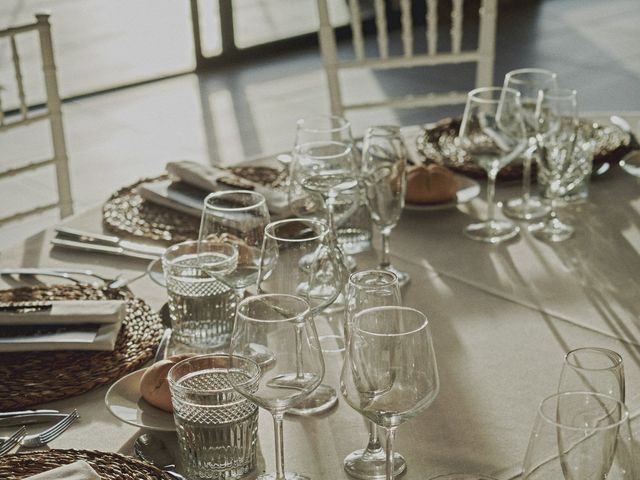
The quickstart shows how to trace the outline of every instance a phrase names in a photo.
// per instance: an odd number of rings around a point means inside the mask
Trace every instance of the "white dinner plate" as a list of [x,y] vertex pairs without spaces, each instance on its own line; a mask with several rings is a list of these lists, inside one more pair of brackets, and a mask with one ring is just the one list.
[[118,419],[128,424],[142,428],[159,431],[175,431],[175,426],[173,415],[153,406],[144,400],[140,393],[140,380],[146,369],[142,369],[133,372],[121,378],[110,387],[105,397],[105,403],[110,412]]
[[459,185],[456,195],[456,200],[443,203],[419,205],[420,204],[415,204],[405,203],[405,209],[412,211],[433,211],[445,209],[454,208],[458,205],[466,203],[477,197],[480,193],[480,186],[478,182],[470,178],[460,175],[455,175]]

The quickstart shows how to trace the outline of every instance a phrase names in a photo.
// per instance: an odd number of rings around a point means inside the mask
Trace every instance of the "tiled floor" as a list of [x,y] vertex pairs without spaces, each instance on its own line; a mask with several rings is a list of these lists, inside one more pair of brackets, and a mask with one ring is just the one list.
[[[329,112],[329,103],[323,68],[317,50],[299,51],[198,75],[190,74],[168,80],[66,103],[64,115],[76,212],[104,201],[114,190],[143,176],[159,174],[167,161],[186,158],[217,164],[229,164],[247,158],[286,150],[291,145],[294,121],[304,114]],[[557,71],[563,84],[579,89],[582,111],[615,110],[640,110],[640,3],[636,0],[549,0],[509,2],[501,11],[499,17],[495,77],[498,82],[508,70],[525,66],[545,67]],[[425,72],[419,75],[407,76],[365,74],[349,81],[358,88],[389,93],[406,84],[435,85],[465,81],[464,74]],[[0,154],[4,163],[36,157],[46,151],[47,144],[34,126],[0,137]],[[44,186],[52,184],[52,179],[43,174],[27,179],[0,183],[0,213],[43,196]],[[460,107],[403,112],[373,112],[352,117],[357,134],[369,124],[393,121],[408,124],[432,120],[447,114],[460,113]],[[31,221],[21,222],[0,229],[0,249],[55,221],[55,215],[47,215]]]

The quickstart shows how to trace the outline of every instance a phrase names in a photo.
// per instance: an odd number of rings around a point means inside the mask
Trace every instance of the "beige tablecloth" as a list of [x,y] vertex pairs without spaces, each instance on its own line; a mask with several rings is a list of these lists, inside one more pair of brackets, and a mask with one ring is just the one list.
[[[579,346],[601,346],[619,351],[625,363],[629,407],[635,416],[640,410],[640,279],[640,181],[615,168],[592,182],[590,202],[561,212],[576,226],[576,238],[550,246],[524,233],[516,241],[497,247],[466,240],[460,230],[486,208],[482,197],[461,208],[434,212],[405,212],[392,237],[393,262],[412,275],[412,281],[403,291],[405,303],[426,312],[432,325],[441,381],[441,393],[428,410],[399,429],[397,447],[409,464],[406,480],[424,480],[435,475],[456,471],[490,474],[505,479],[518,475],[538,403],[556,389],[564,353]],[[348,478],[341,465],[346,454],[365,445],[366,431],[363,419],[342,400],[337,408],[326,414],[309,418],[288,417],[284,424],[286,468],[320,480]],[[142,432],[111,417],[103,403],[106,387],[84,395],[46,405],[61,409],[78,408],[83,419],[50,445],[54,448],[82,448],[131,453],[132,442]],[[30,238],[25,244],[1,253],[1,266],[29,266],[61,264],[89,265],[103,273],[131,275],[145,267],[143,262],[110,256],[49,249],[50,231]],[[260,469],[274,470],[273,430],[270,416],[260,412]],[[163,290],[146,279],[132,285],[132,290],[157,308],[166,300]],[[65,222],[79,228],[101,231],[98,207]],[[326,354],[326,383],[338,388],[341,353]],[[518,195],[519,185],[498,186],[500,199]],[[375,253],[357,256],[358,268],[375,266]],[[340,327],[335,321],[318,320],[321,334]],[[170,433],[163,436],[173,442]]]

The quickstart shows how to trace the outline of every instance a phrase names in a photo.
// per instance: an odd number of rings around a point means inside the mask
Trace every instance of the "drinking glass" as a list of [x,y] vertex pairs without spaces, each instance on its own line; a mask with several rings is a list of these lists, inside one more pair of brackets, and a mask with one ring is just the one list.
[[535,111],[539,91],[547,91],[557,88],[557,74],[546,69],[532,68],[525,68],[511,71],[506,74],[504,81],[504,86],[518,91],[521,95],[521,100],[524,123],[528,140],[528,148],[525,153],[523,164],[523,188],[521,197],[511,199],[504,204],[502,210],[508,217],[524,220],[533,220],[542,217],[548,213],[549,207],[538,197],[531,195],[531,169],[537,148],[536,140],[537,126]]
[[231,384],[242,384],[248,389],[255,389],[261,373],[258,365],[249,359],[236,357],[232,361],[227,354],[193,356],[176,364],[169,370],[168,377],[181,461],[188,479],[197,480],[223,480],[243,477],[255,468],[258,421],[258,406],[238,393]]
[[588,391],[605,394],[623,402],[625,401],[625,381],[623,361],[621,356],[616,352],[605,348],[591,347],[581,347],[567,353],[564,358],[564,363],[561,373],[557,392],[578,391]]
[[529,231],[538,239],[547,241],[558,242],[571,238],[575,228],[562,222],[557,216],[556,209],[562,193],[570,189],[583,178],[582,169],[591,167],[593,142],[579,137],[577,106],[577,94],[575,90],[554,90],[549,92],[540,92],[536,112],[538,123],[537,139],[539,152],[538,163],[539,176],[547,187],[546,195],[550,197],[551,209],[546,219],[529,227]]
[[637,478],[634,474],[633,440],[629,422],[629,413],[626,406],[618,400],[607,395],[593,392],[563,392],[548,397],[540,404],[525,456],[522,480],[628,480]]
[[228,341],[232,331],[237,299],[233,289],[226,283],[220,280],[234,271],[238,262],[238,250],[234,245],[210,240],[200,241],[187,241],[173,245],[165,250],[161,260],[168,297],[168,303],[172,329],[174,338],[184,344],[203,346],[220,346]]
[[[317,220],[293,218],[273,222],[266,227],[262,251],[262,258],[258,279],[258,292],[263,293],[296,295],[305,299],[310,305],[310,314],[314,316],[333,303],[343,289],[343,278],[342,267],[336,259],[335,250],[330,241],[330,233],[325,223]],[[291,408],[289,413],[304,415],[317,413],[331,408],[337,402],[337,392],[331,386],[322,385],[297,406]],[[287,379],[295,383],[297,374],[291,372],[289,377],[281,377],[279,382],[284,383]]]
[[377,126],[368,128],[364,137],[362,168],[363,182],[365,187],[367,202],[373,222],[380,231],[382,239],[382,257],[378,268],[393,272],[397,277],[401,287],[409,282],[410,278],[408,273],[399,271],[391,264],[389,256],[390,252],[389,238],[392,230],[398,222],[404,206],[406,187],[406,173],[407,151],[399,127],[395,126]]
[[[303,480],[308,478],[299,474],[284,472],[283,433],[283,419],[285,412],[309,396],[320,384],[324,375],[324,364],[316,331],[308,303],[302,298],[289,295],[274,294],[276,295],[260,295],[246,298],[239,305],[231,343],[230,357],[232,367],[244,372],[244,365],[238,359],[256,339],[260,338],[273,353],[276,360],[267,368],[263,368],[257,383],[247,384],[241,375],[230,377],[231,382],[240,394],[271,413],[274,421],[276,458],[276,472],[272,474],[262,474],[256,478],[263,480]],[[297,387],[283,386],[279,381],[282,376],[289,376],[291,371],[296,371]]]
[[[238,250],[238,260],[236,269],[220,279],[228,283],[236,292],[240,300],[244,295],[245,289],[251,285],[255,285],[257,278],[265,226],[271,221],[265,198],[262,194],[256,192],[243,190],[232,190],[211,193],[205,198],[199,233],[199,241],[214,239],[234,244]],[[201,267],[206,269],[206,264]]]
[[[401,293],[397,277],[391,272],[384,270],[367,270],[351,274],[347,287],[345,315],[345,339],[349,336],[350,326],[356,314],[364,309],[381,306],[401,305]],[[376,424],[367,419],[369,438],[366,448],[357,450],[347,455],[343,463],[346,472],[353,477],[361,479],[384,479],[386,469],[385,465],[386,455],[380,443]],[[406,460],[398,453],[394,453],[394,475],[400,475],[406,468]]]
[[468,95],[458,140],[458,144],[474,162],[487,171],[488,180],[487,189],[488,219],[484,222],[470,224],[464,230],[465,235],[472,239],[495,244],[511,239],[518,235],[519,229],[512,221],[495,219],[495,184],[497,175],[500,169],[521,155],[527,145],[527,141],[520,102],[520,93],[510,88],[488,87],[471,90]]
[[328,115],[312,115],[298,119],[296,123],[296,130],[295,134],[294,147],[306,143],[320,141],[334,141],[339,142],[353,146],[354,143],[351,128],[350,122],[343,117]]
[[429,406],[437,395],[439,388],[437,368],[428,321],[422,312],[406,307],[389,306],[366,309],[355,315],[350,334],[341,376],[341,390],[344,398],[350,406],[375,423],[386,430],[386,480],[394,479],[394,441],[398,426],[416,416]]

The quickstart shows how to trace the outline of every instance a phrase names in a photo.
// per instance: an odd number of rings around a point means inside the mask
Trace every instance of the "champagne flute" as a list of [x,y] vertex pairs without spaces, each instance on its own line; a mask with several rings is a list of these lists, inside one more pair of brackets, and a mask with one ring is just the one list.
[[537,151],[536,135],[537,131],[537,123],[535,115],[536,104],[539,91],[547,91],[557,88],[557,74],[546,69],[532,68],[525,68],[511,71],[506,74],[504,81],[504,87],[511,88],[520,92],[524,123],[529,145],[524,157],[523,168],[523,187],[521,196],[511,199],[504,204],[502,210],[504,214],[512,218],[524,220],[533,220],[542,217],[548,213],[549,207],[538,197],[531,195],[531,174],[532,164]]
[[[231,368],[236,370],[237,374],[229,376],[230,381],[240,394],[272,414],[274,423],[276,456],[276,473],[258,475],[258,480],[307,480],[309,477],[284,471],[283,434],[283,419],[286,412],[309,396],[321,383],[325,369],[318,338],[308,303],[302,298],[289,295],[274,294],[276,295],[260,295],[246,298],[239,305],[231,342],[230,355]],[[247,362],[241,361],[258,337],[274,355],[275,362],[262,369],[257,383],[249,383],[244,379],[256,377],[253,371],[245,372]],[[278,381],[281,376],[287,376],[292,370],[296,372],[298,382],[296,388],[283,387]]]
[[[266,226],[257,286],[259,293],[284,294],[296,295],[305,299],[310,305],[310,314],[314,316],[333,303],[343,288],[343,278],[342,267],[336,259],[335,250],[329,239],[330,233],[325,223],[317,220],[293,218],[273,222]],[[289,409],[289,413],[307,415],[321,412],[333,407],[337,401],[337,391],[328,385],[322,385],[298,405]],[[290,373],[289,377],[281,376],[279,380],[281,384],[294,388],[297,381],[295,373]]]
[[518,235],[519,229],[512,221],[495,219],[495,184],[497,175],[500,169],[522,154],[527,144],[519,93],[511,88],[487,87],[475,89],[469,92],[457,143],[469,156],[473,161],[486,170],[488,175],[487,190],[488,217],[486,221],[468,225],[464,230],[465,235],[472,239],[495,244],[511,239]]
[[[365,309],[380,306],[386,306],[401,305],[401,293],[397,277],[391,272],[384,270],[367,270],[351,274],[347,287],[345,315],[345,338],[349,337],[350,326],[356,314]],[[363,480],[372,479],[383,479],[385,475],[386,454],[380,443],[376,424],[367,419],[369,438],[366,448],[351,452],[344,460],[343,465],[345,470],[349,475]],[[406,468],[406,460],[398,453],[394,453],[394,475],[400,475]]]
[[381,427],[386,430],[386,480],[394,479],[394,441],[398,426],[416,416],[429,406],[437,396],[439,385],[436,363],[428,321],[422,312],[406,307],[389,306],[366,309],[355,315],[350,334],[341,376],[341,390],[344,398],[350,406]]
[[404,206],[406,187],[406,173],[407,151],[399,127],[395,126],[377,126],[368,128],[364,139],[362,169],[367,201],[372,220],[381,233],[382,241],[382,257],[378,268],[393,272],[397,277],[401,287],[409,283],[410,277],[408,273],[400,271],[392,265],[389,257],[390,253],[390,235],[392,230],[398,222]]
[[581,347],[568,352],[565,356],[558,387],[558,392],[577,391],[589,391],[606,394],[622,402],[625,402],[625,379],[623,361],[622,357],[616,352],[605,348],[591,347]]
[[539,407],[523,464],[523,480],[629,480],[637,478],[634,471],[633,440],[629,422],[629,413],[626,406],[618,400],[607,395],[593,392],[562,392],[551,396],[542,401]]

